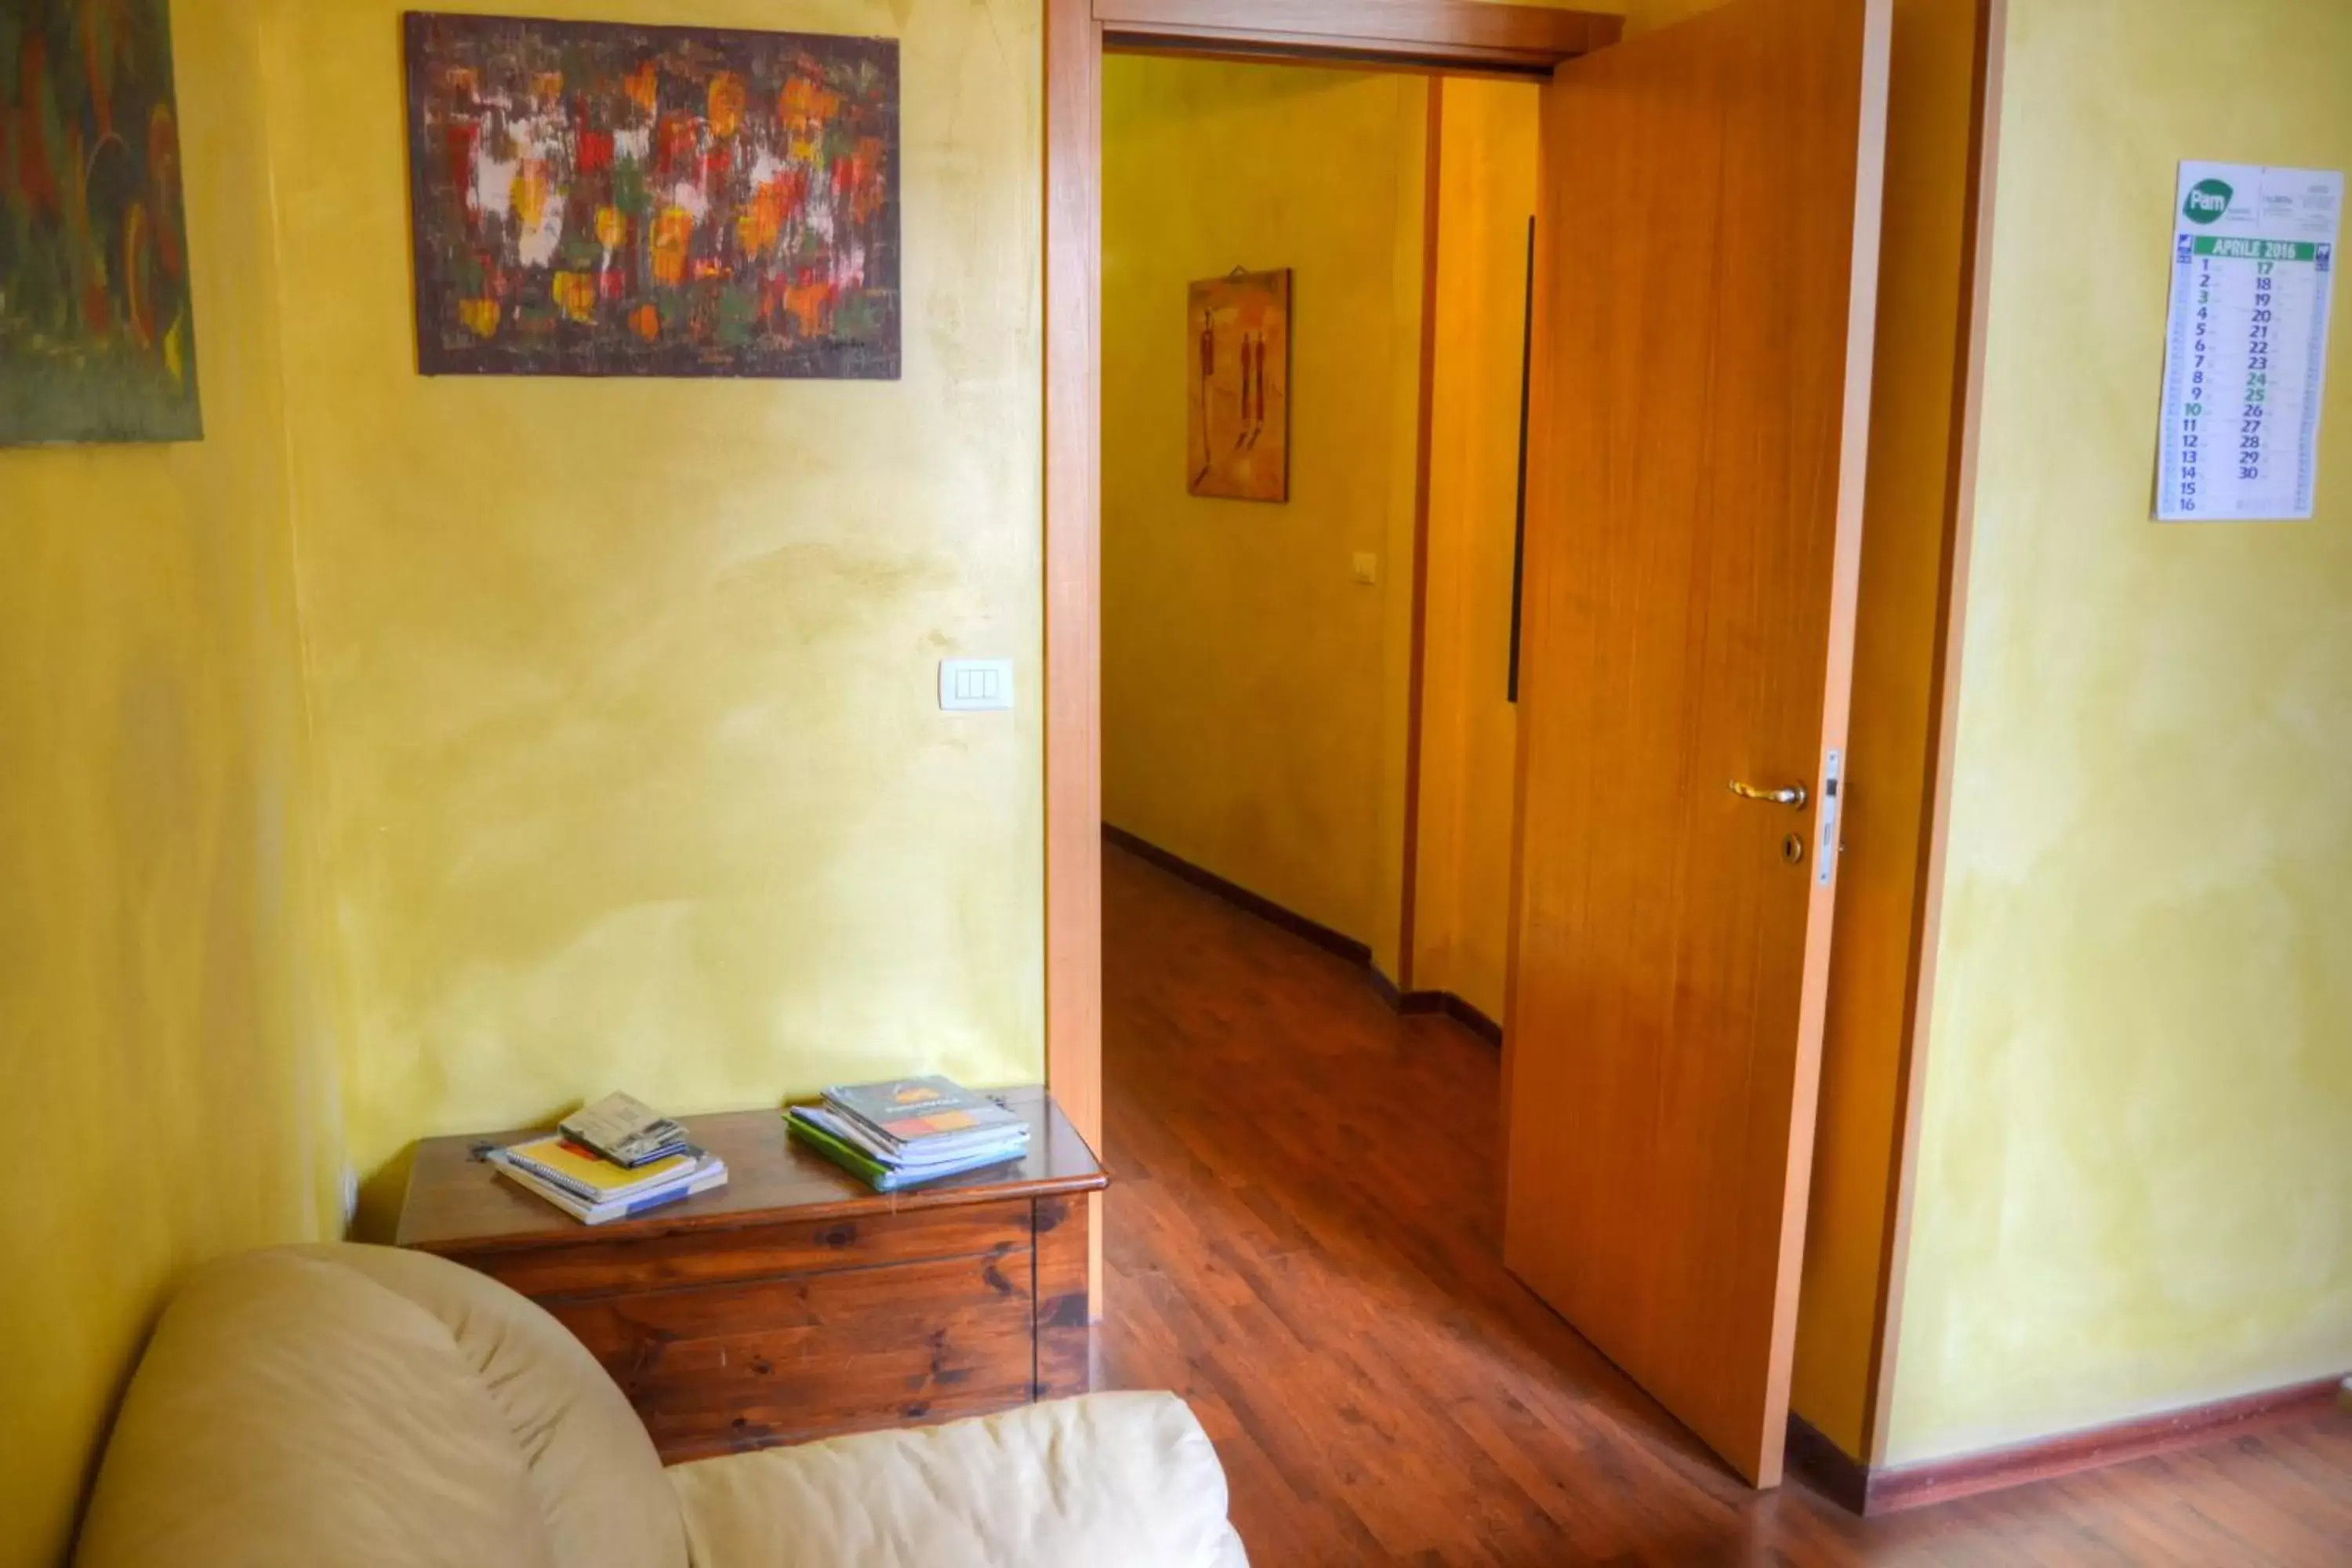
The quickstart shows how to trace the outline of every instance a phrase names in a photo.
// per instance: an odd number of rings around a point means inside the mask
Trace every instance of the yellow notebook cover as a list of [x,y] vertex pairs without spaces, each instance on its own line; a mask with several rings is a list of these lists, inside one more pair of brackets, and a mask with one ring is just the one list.
[[626,1168],[604,1160],[588,1148],[557,1135],[510,1146],[509,1156],[541,1169],[558,1181],[601,1202],[674,1178],[697,1164],[695,1153],[679,1153],[641,1167]]

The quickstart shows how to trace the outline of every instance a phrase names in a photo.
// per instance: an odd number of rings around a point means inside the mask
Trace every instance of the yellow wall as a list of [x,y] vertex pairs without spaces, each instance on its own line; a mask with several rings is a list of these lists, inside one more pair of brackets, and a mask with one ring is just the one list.
[[[1295,910],[1369,943],[1392,975],[1401,865],[1403,698],[1418,393],[1421,205],[1427,88],[1413,76],[1115,56],[1105,63],[1103,678],[1106,819]],[[1184,487],[1185,287],[1238,266],[1295,269],[1291,498],[1286,506],[1193,498]],[[1377,586],[1353,582],[1350,558],[1360,551],[1380,558]]]
[[[905,379],[895,383],[419,378],[414,372],[398,20],[404,0],[271,0],[270,135],[281,208],[296,512],[343,1001],[350,1144],[362,1171],[376,1174],[418,1135],[531,1122],[612,1087],[680,1110],[769,1102],[831,1079],[923,1068],[988,1084],[1042,1077],[1040,22],[1034,0],[810,0],[783,18],[758,0],[705,0],[693,15],[708,24],[895,35],[901,37],[907,327]],[[1011,715],[939,712],[936,661],[956,655],[1014,657],[1021,707]],[[641,17],[642,5],[570,2],[534,8],[568,16]],[[366,1222],[379,1228],[396,1193],[396,1167],[370,1186]]]
[[1444,83],[1441,148],[1436,355],[1433,368],[1421,788],[1412,987],[1452,992],[1499,1022],[1505,1008],[1517,713],[1507,696],[1517,510],[1528,233],[1537,197],[1538,89],[1530,83],[1455,78]]
[[2343,780],[2352,775],[2352,340],[2338,319],[2314,523],[2188,526],[2149,523],[2176,161],[2208,158],[2343,169],[2352,165],[2352,8],[2285,0],[2110,4],[2011,0],[1979,476],[1962,668],[1954,798],[1889,1459],[1914,1461],[2352,1369],[2352,822]]
[[250,7],[227,0],[179,0],[173,9],[206,438],[202,444],[0,451],[0,1094],[14,1110],[6,1136],[13,1190],[0,1207],[0,1253],[9,1263],[0,1317],[0,1565],[57,1563],[104,1421],[159,1301],[184,1268],[217,1251],[331,1233],[339,1163],[330,1047],[316,1018],[305,744],[287,512],[257,35]]

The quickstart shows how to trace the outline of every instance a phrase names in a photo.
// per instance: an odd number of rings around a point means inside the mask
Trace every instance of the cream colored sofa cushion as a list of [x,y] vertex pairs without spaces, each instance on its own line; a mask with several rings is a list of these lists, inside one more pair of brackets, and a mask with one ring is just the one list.
[[675,1498],[640,1421],[587,1351],[545,1312],[488,1279],[436,1258],[377,1247],[336,1246],[248,1252],[200,1268],[170,1304],[136,1373],[104,1458],[76,1562],[87,1568],[311,1568],[341,1563],[387,1568],[467,1563],[499,1568],[686,1568],[686,1544]]
[[698,1568],[935,1568],[946,1564],[994,1568],[1065,1564],[1127,1568],[1242,1568],[1246,1559],[1227,1521],[1225,1479],[1210,1442],[1182,1402],[1164,1394],[1110,1394],[1036,1405],[996,1416],[923,1429],[882,1433],[707,1460],[671,1468]]
[[1214,1453],[1184,1405],[1167,1394],[1108,1394],[1031,1407],[983,1420],[713,1459],[665,1473],[637,1416],[586,1350],[543,1310],[485,1277],[428,1255],[331,1245],[243,1254],[199,1268],[167,1309],[129,1388],[99,1476],[75,1561],[83,1568],[722,1568],[1017,1565],[1021,1568],[1243,1568],[1242,1548],[1225,1521],[1225,1487]]

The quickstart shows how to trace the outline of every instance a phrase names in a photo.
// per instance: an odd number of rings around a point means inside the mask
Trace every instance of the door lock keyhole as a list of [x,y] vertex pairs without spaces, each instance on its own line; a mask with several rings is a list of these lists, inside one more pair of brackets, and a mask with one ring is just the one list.
[[1801,835],[1791,834],[1785,837],[1782,848],[1783,858],[1790,866],[1802,864],[1806,852],[1806,842]]

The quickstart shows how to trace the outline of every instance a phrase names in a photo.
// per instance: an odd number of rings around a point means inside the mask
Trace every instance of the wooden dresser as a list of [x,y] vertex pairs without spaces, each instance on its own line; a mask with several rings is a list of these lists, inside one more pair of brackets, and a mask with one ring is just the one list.
[[726,1159],[730,1185],[635,1220],[586,1228],[497,1174],[478,1151],[530,1135],[526,1131],[430,1140],[418,1145],[395,1239],[489,1274],[549,1310],[594,1353],[637,1408],[666,1463],[859,1430],[965,1416],[1086,1391],[1089,1384],[1087,1197],[1108,1182],[1094,1154],[1041,1089],[1000,1096],[1033,1123],[1024,1161],[887,1196],[790,1142],[776,1110],[683,1119],[693,1139]]

